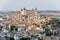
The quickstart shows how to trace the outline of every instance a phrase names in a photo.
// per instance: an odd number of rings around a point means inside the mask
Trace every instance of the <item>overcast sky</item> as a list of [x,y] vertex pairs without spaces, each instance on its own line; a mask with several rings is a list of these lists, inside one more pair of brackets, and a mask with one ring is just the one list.
[[0,11],[16,11],[20,10],[20,9],[25,7],[27,9],[31,9],[34,8],[32,9],[37,8],[39,10],[60,10],[60,0],[0,0]]

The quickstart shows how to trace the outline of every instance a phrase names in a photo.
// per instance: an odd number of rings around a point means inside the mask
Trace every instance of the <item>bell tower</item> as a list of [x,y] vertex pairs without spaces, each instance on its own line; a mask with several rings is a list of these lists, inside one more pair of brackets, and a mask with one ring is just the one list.
[[24,8],[25,9],[21,9],[21,13],[22,15],[26,15],[26,9]]
[[37,8],[35,8],[35,15],[37,15]]

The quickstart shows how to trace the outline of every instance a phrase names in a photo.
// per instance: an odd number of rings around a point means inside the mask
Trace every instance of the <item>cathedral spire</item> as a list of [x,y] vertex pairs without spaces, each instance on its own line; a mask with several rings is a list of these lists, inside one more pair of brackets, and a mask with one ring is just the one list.
[[23,11],[23,9],[20,10]]
[[37,8],[34,9],[37,10]]
[[26,10],[25,7],[24,10]]

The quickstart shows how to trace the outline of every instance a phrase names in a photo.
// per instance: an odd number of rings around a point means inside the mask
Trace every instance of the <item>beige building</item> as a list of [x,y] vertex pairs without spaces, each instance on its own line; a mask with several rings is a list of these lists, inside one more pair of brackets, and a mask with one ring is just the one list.
[[[48,22],[49,24],[50,18],[47,17],[45,18],[41,16],[39,15],[41,14],[38,14],[37,10],[23,10],[19,13],[12,14],[6,17],[11,18],[15,18],[15,20],[11,21],[13,20],[9,20],[8,23],[10,29],[10,25],[11,27],[12,25],[18,27],[18,28],[22,27],[26,27],[26,29],[30,31],[31,30],[33,30],[37,32],[43,31],[43,29],[41,25],[42,23],[41,22],[45,23]],[[16,19],[17,19],[17,20],[16,21]]]

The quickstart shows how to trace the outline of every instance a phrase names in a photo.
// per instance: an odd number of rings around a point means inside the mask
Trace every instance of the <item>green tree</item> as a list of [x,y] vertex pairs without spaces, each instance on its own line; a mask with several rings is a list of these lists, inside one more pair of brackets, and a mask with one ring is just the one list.
[[50,29],[46,28],[45,30],[46,36],[51,36],[51,32]]
[[11,26],[11,29],[9,30],[13,31],[15,27],[16,26]]

